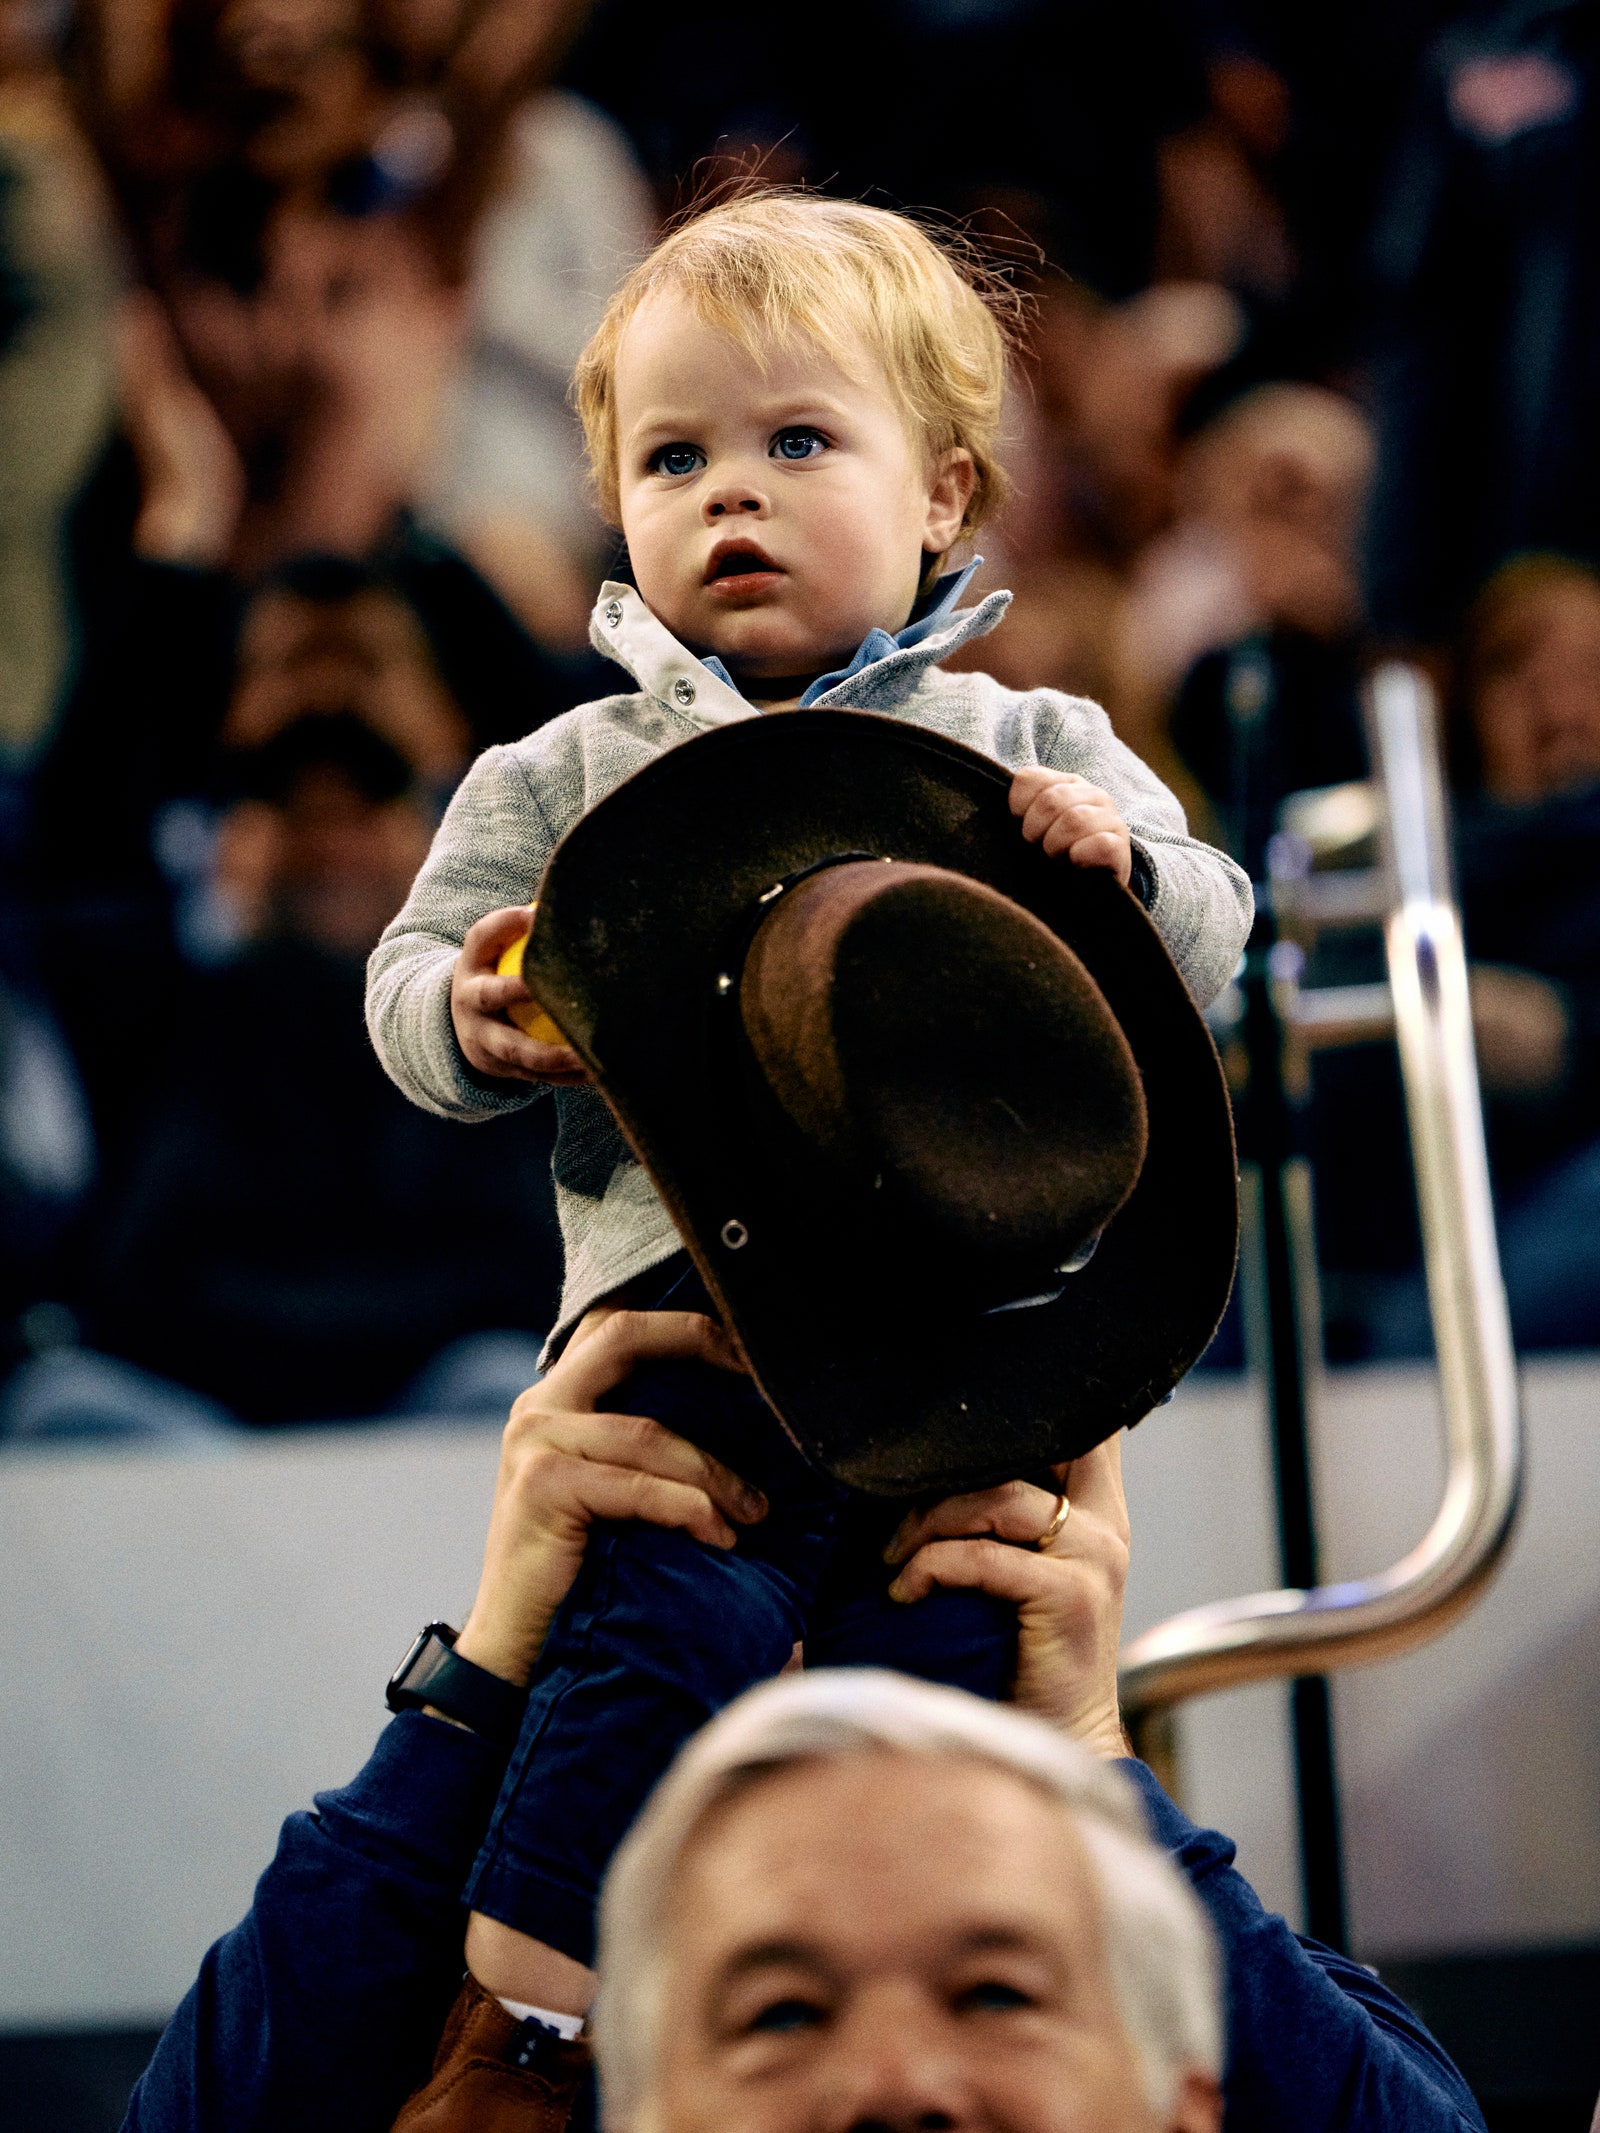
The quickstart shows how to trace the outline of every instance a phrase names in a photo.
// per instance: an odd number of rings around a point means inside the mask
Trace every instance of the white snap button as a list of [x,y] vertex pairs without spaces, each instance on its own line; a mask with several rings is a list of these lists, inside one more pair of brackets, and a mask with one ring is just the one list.
[[673,685],[673,695],[679,704],[686,707],[693,704],[696,694],[695,686],[689,679],[680,677]]
[[621,604],[615,600],[611,600],[604,610],[604,618],[609,627],[614,629],[619,626],[623,612]]

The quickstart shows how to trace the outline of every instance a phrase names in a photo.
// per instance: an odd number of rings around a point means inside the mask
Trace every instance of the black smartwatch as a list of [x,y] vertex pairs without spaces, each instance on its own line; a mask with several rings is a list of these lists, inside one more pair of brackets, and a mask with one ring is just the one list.
[[458,1632],[446,1622],[434,1621],[420,1631],[387,1684],[386,1704],[394,1712],[430,1707],[498,1745],[509,1748],[517,1739],[529,1693],[454,1652]]

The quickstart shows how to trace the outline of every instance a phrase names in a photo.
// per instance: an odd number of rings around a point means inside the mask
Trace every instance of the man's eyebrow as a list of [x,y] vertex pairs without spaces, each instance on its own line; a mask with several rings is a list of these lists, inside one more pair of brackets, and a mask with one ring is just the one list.
[[974,1926],[953,1936],[951,1945],[954,1951],[961,1954],[1016,1951],[1037,1952],[1044,1946],[1044,1935],[1027,1925],[988,1924]]
[[721,1978],[728,1981],[760,1969],[787,1966],[821,1967],[822,1959],[817,1949],[797,1940],[774,1939],[752,1944],[733,1953],[721,1967]]
[[[952,1932],[947,1944],[947,1954],[956,1957],[994,1953],[1049,1953],[1047,1934],[1024,1924],[982,1923]],[[797,1939],[774,1939],[750,1944],[730,1955],[721,1967],[720,1976],[726,1981],[766,1968],[803,1967],[815,1970],[827,1967],[825,1955],[813,1945]]]

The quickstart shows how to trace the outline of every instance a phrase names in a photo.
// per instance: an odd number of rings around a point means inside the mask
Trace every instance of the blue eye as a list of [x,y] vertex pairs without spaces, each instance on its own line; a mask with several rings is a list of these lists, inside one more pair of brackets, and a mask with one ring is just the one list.
[[652,454],[648,463],[651,471],[673,478],[680,478],[692,473],[705,465],[704,455],[698,448],[682,443],[672,443],[659,448]]
[[815,428],[795,427],[782,430],[776,434],[769,449],[769,456],[788,461],[801,461],[818,456],[828,448],[828,441]]
[[750,2023],[751,2031],[767,2033],[788,2033],[815,2026],[822,2021],[821,2011],[814,2005],[796,1997],[786,1997],[761,2010]]

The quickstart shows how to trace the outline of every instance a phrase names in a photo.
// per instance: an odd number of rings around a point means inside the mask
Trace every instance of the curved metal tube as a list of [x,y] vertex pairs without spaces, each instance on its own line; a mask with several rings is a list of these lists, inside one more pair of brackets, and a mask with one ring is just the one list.
[[1366,702],[1371,750],[1385,800],[1385,845],[1394,898],[1386,926],[1387,960],[1419,1203],[1430,1308],[1435,1332],[1446,1444],[1446,1478],[1441,1508],[1420,1544],[1389,1570],[1345,1583],[1263,1593],[1183,1612],[1132,1641],[1121,1657],[1123,1707],[1131,1714],[1251,1680],[1329,1671],[1393,1655],[1439,1634],[1470,1607],[1497,1565],[1512,1528],[1519,1498],[1522,1452],[1515,1359],[1493,1225],[1462,935],[1453,897],[1433,692],[1420,671],[1387,662],[1371,678]]

